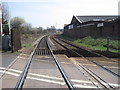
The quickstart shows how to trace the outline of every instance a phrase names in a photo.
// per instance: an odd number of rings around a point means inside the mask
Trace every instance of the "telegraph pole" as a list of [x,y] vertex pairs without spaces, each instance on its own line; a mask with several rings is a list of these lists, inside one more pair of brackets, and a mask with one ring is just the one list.
[[8,10],[8,23],[9,31],[9,35],[11,35],[11,31],[10,22],[10,15],[9,6],[7,2]]
[[0,1],[0,30],[1,28],[0,33],[2,36],[2,31],[3,33],[2,28],[2,9],[1,0]]

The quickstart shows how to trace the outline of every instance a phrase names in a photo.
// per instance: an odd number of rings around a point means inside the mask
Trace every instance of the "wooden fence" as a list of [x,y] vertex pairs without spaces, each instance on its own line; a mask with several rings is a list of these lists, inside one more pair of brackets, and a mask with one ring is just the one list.
[[11,32],[11,42],[12,48],[12,52],[17,51],[20,49],[21,49],[21,43],[20,30],[16,29],[12,29]]

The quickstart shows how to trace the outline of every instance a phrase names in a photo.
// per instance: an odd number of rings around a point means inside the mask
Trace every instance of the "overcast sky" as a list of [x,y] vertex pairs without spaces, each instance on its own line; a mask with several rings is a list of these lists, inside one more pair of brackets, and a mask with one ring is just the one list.
[[31,23],[33,27],[39,27],[39,26],[44,28],[52,26],[56,26],[58,28],[63,28],[64,24],[69,24],[71,20],[73,15],[118,15],[118,3],[120,0],[3,0],[4,2],[6,1],[8,2],[10,11],[11,17],[20,16],[18,17],[22,17],[27,21],[25,22]]

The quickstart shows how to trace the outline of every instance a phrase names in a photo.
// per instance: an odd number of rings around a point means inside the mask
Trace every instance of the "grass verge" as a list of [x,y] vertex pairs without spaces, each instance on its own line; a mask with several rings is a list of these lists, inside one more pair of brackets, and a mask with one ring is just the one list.
[[[75,39],[67,37],[63,35],[60,35],[60,37],[70,41],[74,43],[83,47],[86,47],[93,50],[97,50],[106,51],[107,49],[107,47],[105,47],[107,44],[107,39],[105,38],[93,38],[89,36],[84,38],[79,39]],[[112,47],[116,48],[120,48],[119,40],[111,40],[110,38],[109,43],[109,45]],[[109,48],[110,53],[111,52],[120,53],[120,50],[111,48]]]

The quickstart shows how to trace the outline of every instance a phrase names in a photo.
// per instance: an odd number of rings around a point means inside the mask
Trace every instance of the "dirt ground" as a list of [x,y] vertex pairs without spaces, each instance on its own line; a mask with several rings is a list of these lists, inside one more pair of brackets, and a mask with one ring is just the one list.
[[36,40],[37,40],[42,36],[44,35],[38,34],[23,34],[22,33],[21,38],[22,49],[20,50],[19,51],[25,54],[29,54],[33,51],[35,44]]

